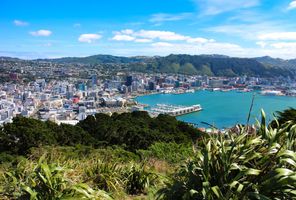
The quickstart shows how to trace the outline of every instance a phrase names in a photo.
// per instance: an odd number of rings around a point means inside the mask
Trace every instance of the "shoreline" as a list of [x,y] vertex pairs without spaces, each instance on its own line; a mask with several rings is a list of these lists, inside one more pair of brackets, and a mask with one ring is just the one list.
[[239,90],[239,88],[232,89],[228,90],[226,90],[223,88],[190,88],[194,90],[194,92],[172,93],[165,93],[162,91],[157,92],[157,91],[145,94],[133,94],[131,98],[132,99],[138,98],[138,97],[155,95],[159,94],[170,95],[180,95],[190,93],[195,93],[201,91],[221,92],[230,92],[234,91],[238,93],[250,93],[254,92],[263,96],[267,96],[274,97],[272,96],[279,97],[292,97],[296,98],[296,95],[288,95],[283,93],[279,94],[262,94],[268,90],[250,90],[246,91],[242,90]]
[[[200,115],[188,114],[183,115],[177,117],[178,120],[183,121],[190,124],[195,124],[199,127],[211,127],[200,124],[201,121],[210,122],[209,124],[215,124],[221,130],[231,128],[237,124],[244,124],[247,118],[251,102],[253,92],[258,98],[255,104],[257,104],[252,110],[252,124],[256,124],[255,119],[260,119],[260,110],[263,109],[268,115],[268,120],[273,120],[273,114],[277,111],[285,109],[289,107],[296,107],[295,101],[296,99],[294,96],[282,95],[263,95],[261,90],[252,91],[246,92],[237,92],[236,90],[226,91],[212,91],[216,93],[214,100],[211,96],[211,92],[208,90],[199,89],[194,92],[197,97],[194,95],[189,97],[197,99],[197,103],[201,105],[204,109]],[[153,95],[160,94],[161,96],[156,103],[164,103],[174,105],[184,105],[186,106],[191,105],[190,100],[186,100],[186,104],[182,104],[182,96],[171,94],[164,94],[161,92],[145,95],[141,95],[134,98],[137,103],[149,105],[150,107],[154,105],[153,102],[153,97],[145,100],[145,96],[148,97]],[[220,98],[220,93],[222,98],[221,101],[225,101],[225,95],[226,97],[228,92],[233,97],[229,100],[236,104],[232,104],[226,101],[225,107],[219,107],[218,110],[212,108],[211,103],[215,108],[222,103],[218,101],[216,105],[215,98]],[[223,113],[230,113],[226,116],[231,116],[230,119],[221,120],[225,118]],[[239,99],[234,100],[234,96],[236,97],[237,94]],[[202,95],[197,94],[203,91],[207,93],[201,93]],[[136,99],[143,97],[144,101],[140,99]],[[178,101],[174,102],[175,96],[177,100]],[[187,92],[182,94],[188,94]],[[210,104],[208,100],[211,102]]]

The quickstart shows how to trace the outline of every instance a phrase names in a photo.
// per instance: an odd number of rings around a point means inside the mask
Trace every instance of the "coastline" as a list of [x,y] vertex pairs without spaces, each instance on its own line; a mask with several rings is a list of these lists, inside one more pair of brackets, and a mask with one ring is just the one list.
[[[254,93],[256,94],[254,107],[251,114],[251,121],[252,125],[256,122],[255,118],[260,119],[260,113],[262,108],[268,115],[268,120],[272,120],[274,112],[292,107],[296,107],[296,98],[291,96],[270,96],[261,94],[261,90],[255,90],[251,92],[243,92],[243,93],[232,90],[233,91],[219,91],[197,90],[193,93],[189,93],[174,95],[170,94],[156,93],[134,97],[135,101],[141,104],[145,104],[150,106],[154,106],[158,103],[163,103],[167,104],[188,106],[189,105],[200,104],[203,109],[201,112],[187,114],[177,117],[177,119],[188,123],[201,125],[203,121],[209,124],[215,124],[220,129],[232,127],[237,124],[246,124],[248,113],[250,108],[252,97]],[[157,100],[155,100],[154,95],[158,95]]]

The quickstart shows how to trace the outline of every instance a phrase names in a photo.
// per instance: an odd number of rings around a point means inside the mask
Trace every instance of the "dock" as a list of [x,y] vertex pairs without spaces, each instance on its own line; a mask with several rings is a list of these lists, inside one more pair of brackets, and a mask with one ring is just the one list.
[[171,105],[164,104],[158,104],[154,107],[150,109],[152,110],[150,112],[155,115],[162,114],[166,114],[172,116],[178,116],[188,114],[193,112],[197,112],[202,110],[201,106],[199,104],[190,106]]

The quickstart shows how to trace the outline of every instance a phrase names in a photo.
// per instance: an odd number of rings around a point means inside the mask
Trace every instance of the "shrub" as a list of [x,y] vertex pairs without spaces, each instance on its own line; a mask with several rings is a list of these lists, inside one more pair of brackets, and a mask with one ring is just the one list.
[[156,181],[157,177],[158,178],[156,174],[152,172],[149,172],[145,167],[144,163],[140,165],[134,164],[132,164],[126,168],[125,169],[124,177],[126,181],[125,185],[125,189],[127,193],[133,195],[147,193],[147,189],[151,186],[155,185]]
[[13,171],[7,172],[4,175],[4,181],[7,186],[3,189],[4,193],[4,197],[21,199],[42,200],[70,199],[112,199],[105,191],[99,190],[94,190],[87,185],[81,183],[77,184],[72,182],[66,177],[67,169],[56,164],[48,164],[44,162],[42,157],[37,164],[27,161],[27,163],[19,163]]
[[296,134],[296,125],[293,125],[291,129],[289,124],[275,129],[268,128],[265,123],[265,116],[263,112],[262,122],[257,133],[249,135],[243,127],[240,134],[229,133],[225,135],[212,135],[204,136],[198,146],[197,152],[194,158],[183,165],[180,169],[174,176],[171,182],[167,183],[166,187],[159,191],[159,198],[166,199],[265,199],[292,199],[296,198],[296,156],[295,152]]
[[194,155],[192,147],[192,145],[188,144],[178,144],[173,142],[169,143],[165,143],[157,142],[159,143],[155,143],[152,145],[146,150],[139,150],[138,153],[144,158],[156,158],[160,160],[164,160],[167,161],[172,164],[179,164],[180,162],[184,162],[187,158],[188,159]]
[[99,160],[95,160],[92,162],[94,162],[90,167],[85,170],[86,177],[89,177],[94,185],[98,188],[109,192],[118,192],[122,190],[123,180],[121,179],[122,169],[118,164],[114,163],[107,162],[103,162]]

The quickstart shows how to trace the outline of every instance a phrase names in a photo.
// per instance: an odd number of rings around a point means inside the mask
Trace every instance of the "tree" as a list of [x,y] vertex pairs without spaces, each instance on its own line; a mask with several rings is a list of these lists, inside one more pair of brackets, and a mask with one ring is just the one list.
[[1,143],[5,144],[5,149],[3,150],[10,151],[17,153],[22,154],[26,153],[28,149],[32,147],[36,147],[42,144],[47,145],[57,144],[56,138],[54,137],[55,133],[47,127],[45,123],[41,121],[35,119],[18,116],[14,118],[12,123],[4,124],[3,131],[1,139]]

